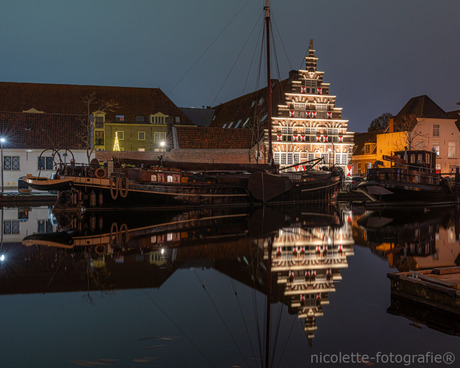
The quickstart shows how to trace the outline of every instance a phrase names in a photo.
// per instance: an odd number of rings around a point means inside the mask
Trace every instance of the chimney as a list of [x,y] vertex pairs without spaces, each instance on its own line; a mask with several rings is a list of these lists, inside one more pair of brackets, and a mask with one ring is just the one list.
[[391,117],[389,120],[388,132],[391,133],[395,132],[394,131],[394,117]]

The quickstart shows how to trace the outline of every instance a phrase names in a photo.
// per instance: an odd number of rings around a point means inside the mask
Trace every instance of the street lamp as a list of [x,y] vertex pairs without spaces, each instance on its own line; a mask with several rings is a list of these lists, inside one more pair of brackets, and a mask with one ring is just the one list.
[[3,196],[4,190],[4,168],[3,151],[3,147],[5,142],[5,138],[4,137],[0,137],[1,155],[1,192]]

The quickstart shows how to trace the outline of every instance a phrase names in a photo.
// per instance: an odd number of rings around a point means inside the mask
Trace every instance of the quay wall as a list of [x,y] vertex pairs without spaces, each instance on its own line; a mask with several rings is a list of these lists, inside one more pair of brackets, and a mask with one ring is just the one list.
[[[168,152],[164,153],[164,159],[168,161],[190,162],[209,163],[256,163],[255,154],[255,149],[247,150],[249,149],[176,149]],[[108,160],[114,157],[120,158],[124,158],[152,160],[158,160],[163,154],[163,152],[148,152],[126,151],[98,151],[96,154],[96,158],[102,161]]]

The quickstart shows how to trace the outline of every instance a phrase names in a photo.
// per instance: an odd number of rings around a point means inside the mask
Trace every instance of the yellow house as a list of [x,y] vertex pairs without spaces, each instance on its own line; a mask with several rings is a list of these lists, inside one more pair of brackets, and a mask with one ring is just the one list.
[[168,124],[171,120],[169,116],[160,112],[149,115],[147,123],[138,121],[135,123],[129,123],[122,120],[120,115],[117,115],[115,122],[104,122],[105,115],[99,112],[95,112],[95,149],[99,150],[118,151],[164,151],[167,147],[167,138]]

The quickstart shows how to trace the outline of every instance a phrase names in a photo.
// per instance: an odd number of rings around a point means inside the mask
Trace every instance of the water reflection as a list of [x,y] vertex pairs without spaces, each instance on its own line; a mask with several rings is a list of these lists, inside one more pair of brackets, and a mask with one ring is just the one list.
[[[19,353],[32,348],[42,351],[42,366],[132,366],[140,363],[171,367],[192,366],[308,366],[310,354],[326,352],[337,353],[336,349],[365,352],[372,351],[400,352],[433,349],[431,341],[435,340],[455,351],[457,344],[447,333],[458,335],[458,320],[397,300],[391,293],[387,272],[410,269],[458,264],[460,249],[457,230],[458,214],[454,211],[436,211],[416,213],[367,212],[357,209],[296,207],[282,208],[266,207],[249,211],[236,208],[178,211],[55,213],[49,208],[7,209],[3,211],[1,252],[5,257],[0,270],[0,303],[4,312],[0,322],[10,334],[2,343],[13,366],[34,366],[33,355]],[[77,351],[67,341],[71,337],[79,342]],[[382,340],[395,344],[382,346]],[[15,341],[16,350],[7,340]],[[22,329],[15,329],[20,320]]]
[[[267,297],[271,305],[277,305],[302,322],[306,342],[311,342],[317,329],[316,318],[323,315],[323,306],[329,303],[329,294],[335,291],[335,283],[341,279],[341,269],[347,267],[347,257],[353,255],[351,211],[343,212],[334,207],[285,208],[263,207],[248,212],[237,208],[221,209],[204,209],[182,212],[178,211],[63,213],[54,213],[47,208],[34,209],[28,213],[26,224],[19,225],[17,237],[2,246],[8,257],[1,272],[2,294],[55,293],[83,290],[89,303],[95,303],[92,291],[101,291],[106,294],[119,290],[160,288],[180,269],[211,268]],[[279,323],[268,328],[272,335],[261,350],[257,362],[268,361],[262,352],[274,351],[280,327]],[[195,273],[206,291],[205,282]],[[268,316],[271,308],[265,308]]]
[[427,211],[394,211],[389,210],[364,212],[355,217],[355,227],[356,239],[360,239],[363,245],[370,247],[376,255],[387,259],[390,266],[395,267],[400,271],[404,271],[460,265],[459,230],[459,213],[457,208],[447,208],[435,209]]
[[[388,264],[401,272],[415,271],[460,265],[459,216],[459,208],[452,208],[432,209],[428,211],[394,211],[388,210],[363,212],[355,217],[355,235],[359,239],[377,255],[388,260]],[[404,317],[409,320],[411,325],[418,328],[425,326],[440,332],[452,335],[460,336],[460,312],[447,311],[448,306],[434,300],[422,298],[416,299],[410,295],[417,295],[415,282],[412,288],[406,283],[405,292],[401,294],[397,282],[391,282],[391,301],[387,311],[391,314]]]

